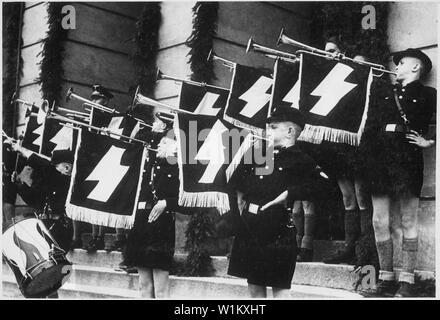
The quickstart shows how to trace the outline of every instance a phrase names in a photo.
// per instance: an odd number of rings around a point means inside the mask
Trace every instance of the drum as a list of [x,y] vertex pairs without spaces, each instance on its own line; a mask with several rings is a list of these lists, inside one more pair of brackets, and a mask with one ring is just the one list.
[[15,219],[11,225],[7,227],[2,236],[2,248],[3,256],[15,275],[19,288],[25,298],[38,298],[45,297],[57,291],[70,276],[72,269],[72,265],[65,257],[65,252],[62,250],[46,228],[42,221],[33,217],[20,217]]

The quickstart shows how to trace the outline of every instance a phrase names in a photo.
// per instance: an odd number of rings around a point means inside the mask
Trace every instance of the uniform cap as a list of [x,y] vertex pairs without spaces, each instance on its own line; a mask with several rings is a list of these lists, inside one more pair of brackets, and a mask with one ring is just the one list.
[[397,66],[399,62],[403,57],[412,57],[417,58],[421,60],[424,66],[424,68],[425,74],[429,73],[432,68],[432,63],[429,57],[424,53],[421,50],[412,48],[408,48],[408,49],[393,54],[393,61]]
[[280,107],[275,109],[267,120],[267,123],[278,122],[292,122],[296,124],[302,128],[303,129],[305,125],[305,120],[304,116],[301,111],[295,108],[289,107]]
[[57,150],[53,152],[51,159],[51,163],[55,165],[65,162],[68,163],[73,163],[74,161],[74,154],[72,151],[68,150]]

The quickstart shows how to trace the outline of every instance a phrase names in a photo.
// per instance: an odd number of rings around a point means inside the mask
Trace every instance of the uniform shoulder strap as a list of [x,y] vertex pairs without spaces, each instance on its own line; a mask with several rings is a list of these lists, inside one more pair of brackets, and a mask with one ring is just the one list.
[[396,92],[394,92],[394,99],[396,103],[396,105],[398,109],[400,116],[403,120],[405,124],[406,125],[408,126],[409,125],[409,121],[401,105]]

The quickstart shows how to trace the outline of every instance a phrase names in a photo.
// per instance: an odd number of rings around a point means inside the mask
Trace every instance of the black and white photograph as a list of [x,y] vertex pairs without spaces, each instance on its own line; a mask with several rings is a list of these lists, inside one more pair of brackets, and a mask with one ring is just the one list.
[[439,3],[418,1],[236,1],[30,2],[2,1],[2,214],[0,300],[171,300],[170,318],[199,318],[268,315],[267,303],[282,300],[432,300],[436,298],[436,269],[439,264],[436,249],[436,137]]

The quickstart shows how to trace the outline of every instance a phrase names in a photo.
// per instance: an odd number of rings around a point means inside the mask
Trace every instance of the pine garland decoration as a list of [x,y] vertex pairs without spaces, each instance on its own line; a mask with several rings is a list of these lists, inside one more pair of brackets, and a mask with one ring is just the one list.
[[[136,82],[139,86],[141,93],[148,96],[153,95],[156,81],[156,60],[159,47],[158,41],[159,37],[159,30],[162,20],[160,2],[149,2],[144,5],[141,15],[137,18],[135,35],[133,39],[135,46],[132,56],[133,65],[136,72]],[[142,112],[139,107],[137,111],[138,112],[143,114],[141,116],[148,120],[152,119],[152,108],[142,108]]]
[[40,74],[37,81],[41,86],[40,90],[43,96],[43,99],[48,100],[51,105],[54,101],[57,105],[61,100],[62,83],[64,72],[62,63],[63,61],[65,48],[64,47],[64,43],[67,38],[67,34],[68,30],[63,28],[61,23],[63,16],[61,12],[63,6],[67,5],[69,3],[57,2],[50,2],[47,4],[48,22],[48,29],[46,36],[43,40],[43,50],[38,54],[43,56],[40,65]]
[[208,251],[208,245],[209,241],[213,236],[213,224],[206,209],[197,209],[195,213],[192,215],[187,227],[185,248],[188,253],[187,259],[184,264],[184,275],[191,276],[210,276],[214,270],[211,258]]
[[[5,2],[3,5],[3,42],[4,62],[5,60],[3,75],[3,102],[2,123],[3,129],[8,135],[13,136],[14,134],[13,130],[14,116],[14,110],[15,106],[10,104],[11,100],[16,89],[17,77],[20,78],[22,74],[23,61],[21,57],[18,57],[19,53],[19,41],[22,46],[22,38],[19,39],[21,18],[21,7],[25,4],[21,2]],[[18,63],[18,74],[17,71],[17,61]]]
[[217,28],[218,10],[219,6],[218,2],[197,2],[193,8],[193,28],[192,33],[186,42],[187,46],[191,48],[188,54],[190,56],[189,60],[192,73],[191,79],[195,81],[208,83],[216,78],[214,73],[213,60],[207,61],[208,54],[213,48],[213,43]]
[[[213,49],[213,43],[217,28],[218,10],[219,6],[218,2],[197,2],[193,8],[193,28],[192,33],[185,43],[190,47],[189,56],[189,60],[192,73],[191,79],[195,81],[210,83],[215,77],[213,64],[212,60],[207,62],[208,53]],[[210,218],[209,213],[209,209],[198,209],[189,221],[186,232],[186,242],[185,247],[188,252],[188,256],[184,265],[184,274],[190,276],[208,276],[212,274],[213,268],[212,263],[207,244],[209,239],[213,237],[214,231],[213,222]]]

